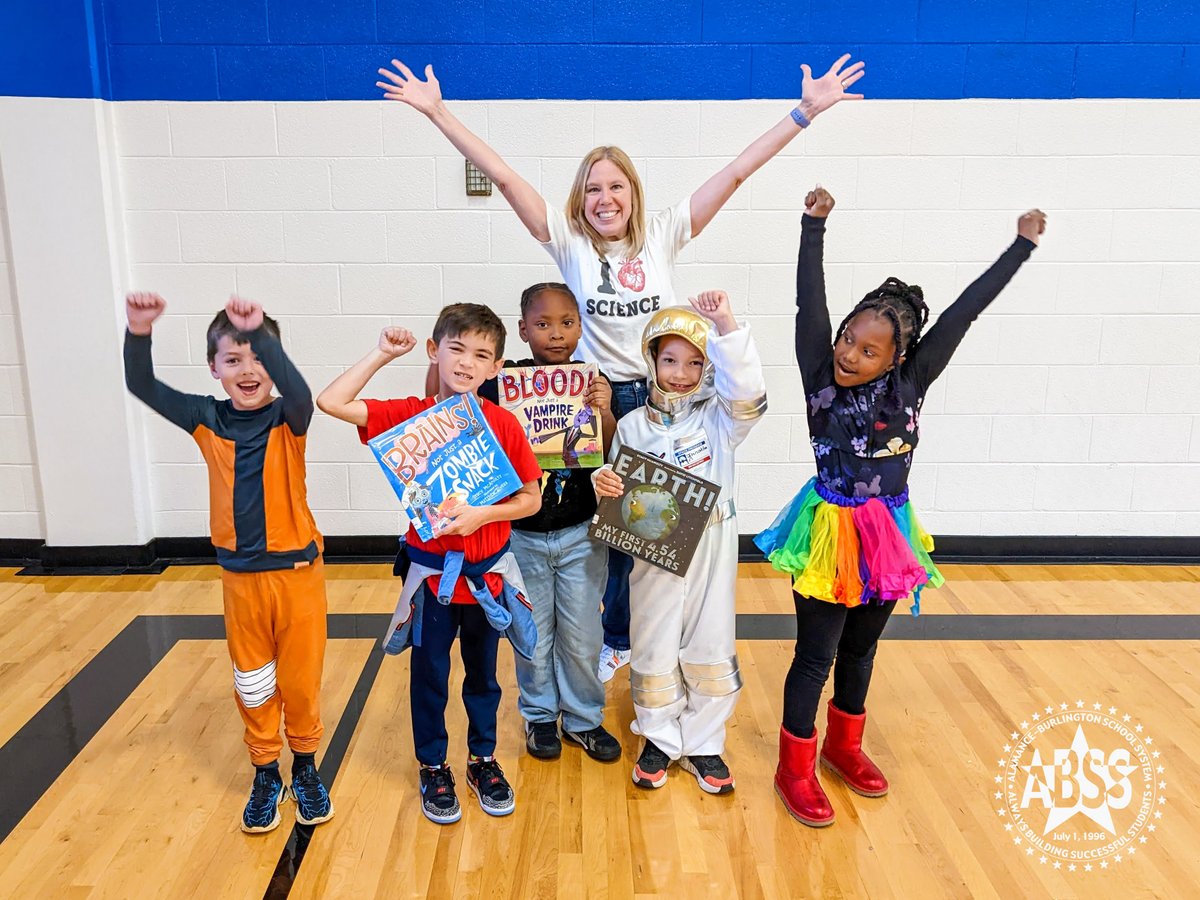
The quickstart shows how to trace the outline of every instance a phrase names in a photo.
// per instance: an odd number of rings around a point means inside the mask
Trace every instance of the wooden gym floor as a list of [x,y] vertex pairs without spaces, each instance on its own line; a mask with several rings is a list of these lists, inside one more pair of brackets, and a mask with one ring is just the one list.
[[[791,820],[772,791],[783,680],[790,658],[788,584],[763,565],[746,565],[739,576],[739,652],[745,684],[726,747],[738,790],[724,798],[703,795],[690,775],[673,767],[666,789],[647,793],[632,786],[629,773],[638,749],[624,671],[609,686],[606,725],[624,741],[622,761],[603,766],[568,745],[559,761],[542,762],[525,755],[510,650],[502,641],[499,757],[517,793],[517,812],[506,819],[488,819],[464,786],[464,712],[453,691],[447,721],[464,814],[459,824],[439,828],[420,816],[409,726],[407,657],[383,659],[375,647],[398,590],[387,565],[329,565],[330,634],[323,697],[326,731],[321,766],[336,804],[336,819],[306,834],[292,827],[293,804],[284,805],[284,826],[265,836],[244,836],[236,824],[252,777],[232,696],[229,661],[222,639],[219,573],[212,567],[171,567],[160,575],[24,577],[0,568],[0,897],[463,897],[746,898],[843,897],[1183,897],[1200,881],[1200,681],[1199,567],[944,566],[948,586],[926,593],[919,620],[897,611],[877,659],[866,745],[892,781],[889,797],[864,800],[827,776],[821,778],[839,816],[833,827],[815,831]],[[1102,871],[1054,869],[1013,847],[991,799],[999,749],[1029,711],[1078,698],[1131,712],[1157,740],[1171,779],[1165,818],[1136,858]]]

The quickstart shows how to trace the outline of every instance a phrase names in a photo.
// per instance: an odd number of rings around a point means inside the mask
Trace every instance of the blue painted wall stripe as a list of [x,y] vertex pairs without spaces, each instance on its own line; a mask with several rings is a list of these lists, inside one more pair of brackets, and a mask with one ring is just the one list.
[[128,99],[249,100],[375,99],[375,69],[395,55],[416,67],[433,62],[449,97],[460,99],[700,99],[793,98],[799,93],[799,62],[822,67],[844,50],[867,60],[869,73],[861,88],[871,98],[889,99],[1135,97],[1200,99],[1200,3],[1195,0],[1006,0],[895,0],[866,9],[828,0],[471,0],[430,4],[425,0],[8,0],[0,4],[0,94]]

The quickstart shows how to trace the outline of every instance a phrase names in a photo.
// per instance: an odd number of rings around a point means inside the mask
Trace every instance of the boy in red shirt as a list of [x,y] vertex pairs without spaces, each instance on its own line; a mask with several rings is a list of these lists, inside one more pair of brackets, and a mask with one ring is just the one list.
[[[412,599],[421,606],[421,634],[413,641],[410,694],[415,751],[419,763],[423,813],[432,821],[445,825],[461,818],[452,772],[446,761],[448,740],[445,723],[451,647],[457,635],[466,672],[462,695],[469,722],[467,780],[486,814],[500,816],[514,811],[514,794],[494,756],[497,714],[501,693],[495,672],[499,635],[472,594],[467,577],[457,578],[449,605],[437,601],[439,576],[428,577]],[[505,327],[492,310],[479,304],[452,304],[441,311],[426,350],[439,375],[437,396],[380,401],[356,399],[376,371],[416,347],[416,338],[406,328],[383,328],[377,348],[327,386],[316,403],[323,412],[357,426],[364,442],[455,394],[475,393],[483,382],[496,376],[503,363]],[[419,557],[422,571],[441,568],[437,561],[456,551],[462,553],[464,572],[472,563],[488,565],[482,578],[493,598],[501,595],[511,522],[539,512],[541,470],[515,416],[481,397],[478,405],[524,486],[499,504],[477,507],[460,504],[450,512],[451,525],[435,539],[423,542],[410,524],[405,540],[412,556]]]

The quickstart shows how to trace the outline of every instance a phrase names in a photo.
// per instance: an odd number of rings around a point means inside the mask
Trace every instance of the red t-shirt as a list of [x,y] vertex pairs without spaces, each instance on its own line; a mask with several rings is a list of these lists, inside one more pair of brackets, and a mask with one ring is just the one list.
[[[541,480],[542,471],[524,433],[514,415],[488,400],[476,397],[484,416],[522,483]],[[509,539],[511,528],[509,521],[487,523],[469,536],[449,535],[424,542],[410,523],[406,538],[410,545],[442,555],[451,550],[463,551],[466,562],[475,562],[484,559],[500,550]],[[389,400],[365,400],[368,413],[368,425],[359,428],[359,437],[363,443],[438,403],[437,397],[409,398]],[[459,579],[451,602],[471,604],[476,602],[465,579]],[[502,588],[502,577],[490,573],[483,576],[493,596],[498,596]],[[426,582],[436,595],[438,577],[429,577]]]

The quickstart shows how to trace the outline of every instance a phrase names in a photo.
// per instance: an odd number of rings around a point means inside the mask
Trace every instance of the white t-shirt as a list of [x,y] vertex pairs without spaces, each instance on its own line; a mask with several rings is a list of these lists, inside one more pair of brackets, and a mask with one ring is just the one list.
[[544,246],[556,262],[564,280],[579,300],[582,329],[578,355],[583,360],[596,363],[614,382],[644,379],[648,373],[641,352],[641,336],[648,319],[660,308],[677,305],[671,277],[678,253],[691,239],[690,200],[689,196],[675,206],[659,212],[648,220],[645,244],[637,258],[629,261],[618,255],[606,255],[603,262],[587,237],[572,230],[564,213],[547,205],[547,221],[550,239]]

